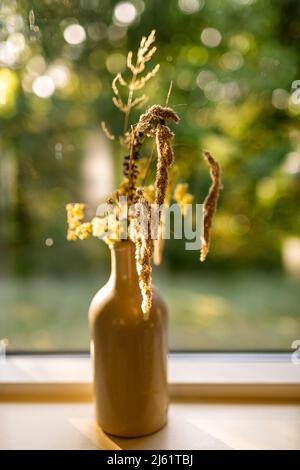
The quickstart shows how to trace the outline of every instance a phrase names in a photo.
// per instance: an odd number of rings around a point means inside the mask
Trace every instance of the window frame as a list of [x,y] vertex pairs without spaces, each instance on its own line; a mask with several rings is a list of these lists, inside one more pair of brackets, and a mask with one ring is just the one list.
[[[200,353],[172,353],[168,355],[168,373],[169,393],[172,400],[196,399],[207,400],[279,400],[298,401],[300,397],[300,364],[292,364],[291,353],[259,353],[255,352],[233,353],[206,352]],[[8,353],[6,359],[0,362],[0,401],[55,400],[90,401],[92,397],[91,362],[88,353],[52,353]]]

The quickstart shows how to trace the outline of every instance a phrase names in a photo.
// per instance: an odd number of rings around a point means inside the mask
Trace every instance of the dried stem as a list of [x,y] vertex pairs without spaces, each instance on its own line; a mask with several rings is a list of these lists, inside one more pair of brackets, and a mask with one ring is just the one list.
[[170,97],[171,95],[172,90],[173,86],[173,80],[171,80],[170,83],[168,91],[166,100],[165,105],[166,106],[168,106]]
[[124,119],[124,125],[123,130],[124,134],[126,132],[128,127],[129,117],[132,105],[133,96],[134,90],[134,85],[136,80],[136,76],[137,76],[136,72],[133,72],[132,78],[131,80],[129,93],[127,103],[126,109],[127,108]]
[[128,198],[130,202],[132,198],[133,182],[133,177],[132,168],[133,162],[134,142],[135,135],[134,133],[134,129],[132,125],[131,128],[131,137],[130,150],[129,169],[129,173],[128,175],[129,181],[128,188],[129,186],[129,191]]
[[149,174],[152,162],[154,157],[156,145],[155,146],[155,141],[152,146],[150,157],[148,161],[148,162],[145,173],[144,180],[143,178],[142,186],[145,186],[146,181]]

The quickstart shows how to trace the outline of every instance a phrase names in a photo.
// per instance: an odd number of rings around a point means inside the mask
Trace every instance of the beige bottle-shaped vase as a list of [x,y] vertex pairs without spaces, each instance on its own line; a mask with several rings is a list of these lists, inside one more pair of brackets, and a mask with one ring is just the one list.
[[90,305],[89,316],[91,339],[91,354],[93,362],[94,392],[97,424],[106,432],[114,435],[126,437],[137,437],[157,431],[166,423],[168,404],[167,379],[167,312],[165,304],[157,290],[153,288],[153,301],[148,320],[144,320],[141,308],[142,301],[135,261],[135,245],[127,240],[118,242],[111,246],[111,276],[106,285],[97,292]]

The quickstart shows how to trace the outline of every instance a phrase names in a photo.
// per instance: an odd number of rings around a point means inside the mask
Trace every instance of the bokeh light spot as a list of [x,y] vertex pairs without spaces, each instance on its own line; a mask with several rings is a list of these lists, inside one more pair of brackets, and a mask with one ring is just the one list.
[[256,189],[256,193],[259,199],[264,202],[269,202],[273,201],[273,200],[276,195],[277,191],[277,187],[275,179],[271,177],[265,177],[260,180],[257,184]]
[[227,52],[222,56],[221,61],[222,64],[224,68],[229,69],[227,70],[235,71],[242,67],[244,63],[244,60],[242,54],[238,51],[237,51],[232,50]]
[[51,65],[47,71],[47,75],[52,79],[54,83],[57,88],[63,88],[68,85],[70,78],[70,73],[68,67],[59,64],[55,65]]
[[110,55],[109,55],[106,60],[106,66],[109,72],[113,74],[115,74],[124,70],[125,70],[126,66],[126,59],[124,55],[119,53],[114,53]]
[[216,47],[221,43],[222,37],[221,33],[215,28],[213,28],[209,27],[204,29],[201,34],[201,40],[205,46],[212,48]]
[[272,93],[272,105],[276,108],[281,110],[286,108],[288,103],[289,95],[289,94],[286,90],[282,89],[274,89]]
[[86,33],[84,28],[81,25],[77,24],[71,24],[65,28],[63,35],[66,42],[72,45],[76,45],[80,44],[85,41],[86,37]]
[[55,85],[52,78],[46,75],[44,75],[36,78],[33,82],[32,89],[33,91],[38,97],[43,98],[47,98],[51,96],[54,93],[55,89]]
[[225,88],[222,83],[216,80],[214,80],[210,82],[204,87],[204,92],[207,99],[211,101],[216,102],[223,100],[225,97]]
[[291,152],[286,155],[286,158],[282,166],[282,170],[286,173],[292,175],[300,173],[300,153],[298,152]]
[[132,23],[135,19],[137,15],[137,11],[134,5],[130,2],[124,1],[126,2],[121,2],[117,4],[114,10],[114,19],[117,24],[126,25]]
[[33,74],[38,75],[42,74],[45,72],[46,68],[46,64],[45,60],[42,56],[38,55],[37,56],[33,56],[28,62],[26,66],[26,69]]
[[179,0],[178,3],[178,5],[181,11],[186,14],[191,14],[195,13],[201,9],[203,8],[205,2],[203,1],[205,0]]
[[208,83],[215,80],[216,79],[216,75],[212,72],[208,70],[203,70],[198,74],[196,82],[198,86],[200,89],[204,89]]

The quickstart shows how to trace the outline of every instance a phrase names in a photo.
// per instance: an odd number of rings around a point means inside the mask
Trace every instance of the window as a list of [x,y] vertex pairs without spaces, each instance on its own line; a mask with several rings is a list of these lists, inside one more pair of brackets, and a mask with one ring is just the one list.
[[122,150],[104,138],[99,124],[104,118],[113,132],[118,131],[122,121],[111,103],[111,78],[126,67],[126,51],[136,48],[141,36],[156,27],[160,72],[147,90],[151,103],[164,103],[171,79],[173,86],[170,102],[181,118],[175,141],[176,159],[198,202],[202,202],[209,184],[206,168],[201,159],[201,148],[209,148],[222,165],[224,186],[214,224],[211,251],[205,264],[199,264],[198,253],[185,251],[181,240],[167,241],[162,267],[153,276],[169,305],[169,345],[174,350],[261,350],[290,349],[292,342],[300,337],[299,285],[300,273],[300,216],[299,212],[300,180],[299,83],[298,38],[300,7],[297,2],[211,1],[151,1],[133,0],[122,2],[87,0],[37,2],[2,0],[0,10],[0,114],[1,124],[0,147],[0,234],[1,252],[0,275],[0,338],[7,338],[9,350],[79,350],[88,348],[87,310],[90,299],[109,276],[109,254],[105,245],[94,239],[79,243],[66,241],[65,203],[84,199],[92,212],[100,201],[112,191],[120,173]]

